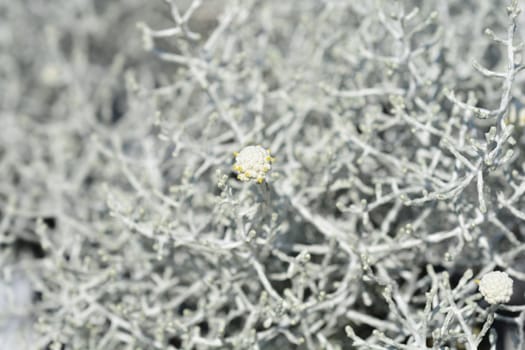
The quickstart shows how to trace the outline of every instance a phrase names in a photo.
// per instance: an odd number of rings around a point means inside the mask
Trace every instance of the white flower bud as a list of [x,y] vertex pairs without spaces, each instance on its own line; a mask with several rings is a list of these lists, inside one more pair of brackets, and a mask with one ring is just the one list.
[[241,181],[248,182],[246,181],[255,180],[259,183],[264,182],[267,173],[271,168],[271,164],[274,160],[269,151],[260,146],[247,146],[238,153],[234,153],[236,161],[232,169],[238,173],[237,178]]
[[479,290],[487,302],[491,304],[507,303],[510,299],[513,291],[513,280],[509,277],[507,273],[499,271],[494,271],[488,273],[484,275],[479,283]]

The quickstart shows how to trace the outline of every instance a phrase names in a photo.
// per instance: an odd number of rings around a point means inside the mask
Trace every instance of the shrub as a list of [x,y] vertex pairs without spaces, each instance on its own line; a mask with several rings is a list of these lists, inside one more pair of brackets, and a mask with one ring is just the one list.
[[[30,349],[430,349],[523,348],[523,309],[525,192],[523,114],[525,106],[520,15],[517,1],[372,1],[304,0],[282,1],[105,1],[33,0],[0,4],[4,24],[0,29],[0,73],[3,78],[0,149],[0,255],[4,280],[28,280],[33,296],[25,316],[35,325]],[[486,303],[475,281],[501,270],[514,282],[513,296]],[[266,157],[251,174],[240,168],[247,160],[234,152],[257,149]]]

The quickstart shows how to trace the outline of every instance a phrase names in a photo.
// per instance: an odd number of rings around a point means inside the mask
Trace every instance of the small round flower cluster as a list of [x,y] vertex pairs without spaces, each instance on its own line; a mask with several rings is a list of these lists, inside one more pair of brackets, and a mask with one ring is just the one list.
[[235,163],[233,166],[233,170],[238,173],[237,179],[244,182],[255,180],[259,183],[264,182],[268,171],[271,170],[271,165],[275,159],[271,155],[269,150],[268,150],[258,145],[256,146],[248,146],[244,148],[239,152],[234,152],[235,159]]
[[499,271],[494,271],[488,273],[484,275],[479,283],[479,290],[485,299],[489,304],[495,304],[506,303],[510,300],[513,290],[513,280],[509,277],[507,273]]

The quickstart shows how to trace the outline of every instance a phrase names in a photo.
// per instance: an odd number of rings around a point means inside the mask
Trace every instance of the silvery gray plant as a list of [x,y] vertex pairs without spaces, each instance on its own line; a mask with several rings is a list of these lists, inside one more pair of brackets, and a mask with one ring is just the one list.
[[172,0],[142,1],[0,0],[0,124],[0,341],[12,349],[130,349],[306,349],[310,350],[377,349],[524,349],[525,306],[525,109],[524,20],[518,0],[367,1],[335,0]]

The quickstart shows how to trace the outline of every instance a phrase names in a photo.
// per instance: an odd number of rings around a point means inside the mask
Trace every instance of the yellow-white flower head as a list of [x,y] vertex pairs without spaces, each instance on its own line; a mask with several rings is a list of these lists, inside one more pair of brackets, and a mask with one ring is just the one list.
[[254,180],[260,183],[264,182],[267,174],[271,169],[271,165],[275,159],[271,155],[269,150],[258,145],[256,146],[248,146],[244,148],[239,152],[234,152],[235,160],[235,164],[233,165],[233,169],[237,174],[237,178],[241,181],[248,182],[246,181]]
[[507,273],[499,271],[494,271],[488,273],[484,275],[479,283],[479,290],[485,299],[489,304],[496,304],[505,303],[509,302],[512,295],[513,289],[513,280],[509,277]]

